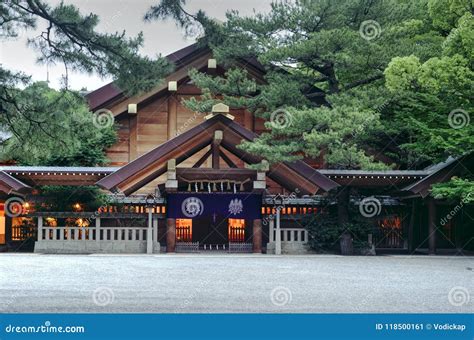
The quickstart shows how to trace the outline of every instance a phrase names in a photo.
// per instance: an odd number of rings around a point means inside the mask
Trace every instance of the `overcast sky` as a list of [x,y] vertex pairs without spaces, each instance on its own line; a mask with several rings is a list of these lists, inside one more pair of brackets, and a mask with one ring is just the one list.
[[[186,38],[181,30],[177,28],[173,21],[156,21],[151,23],[143,21],[143,16],[150,6],[159,2],[159,0],[64,0],[64,2],[76,5],[84,13],[94,13],[100,16],[100,22],[98,29],[105,32],[126,31],[128,35],[133,36],[143,31],[145,42],[141,53],[152,56],[160,53],[166,55],[188,45],[193,43],[194,39]],[[10,69],[19,70],[32,75],[34,80],[47,80],[47,67],[36,63],[37,52],[26,46],[27,38],[37,37],[46,26],[45,22],[38,21],[37,31],[22,32],[16,40],[0,41],[0,63]],[[205,10],[208,15],[224,21],[226,11],[233,8],[246,15],[251,15],[255,8],[256,12],[268,11],[271,0],[187,0],[186,9],[191,12],[195,12],[199,9]],[[72,89],[80,89],[85,86],[88,90],[93,90],[107,83],[111,79],[102,79],[94,75],[69,73],[69,84]],[[61,76],[65,69],[61,66],[49,66],[49,73],[50,86],[59,88]],[[45,0],[52,5],[59,3],[59,0]]]

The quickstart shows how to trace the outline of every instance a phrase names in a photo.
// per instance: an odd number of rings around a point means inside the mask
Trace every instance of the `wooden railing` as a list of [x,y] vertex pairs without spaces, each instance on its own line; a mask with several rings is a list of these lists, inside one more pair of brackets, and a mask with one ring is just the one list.
[[199,242],[178,242],[176,243],[176,247],[175,249],[177,253],[192,253],[199,252]]
[[252,253],[253,249],[253,245],[252,243],[232,242],[230,243],[229,244],[229,252],[232,253]]
[[253,249],[253,243],[235,242],[230,242],[227,244],[202,244],[201,247],[199,242],[176,242],[176,252],[181,253],[193,253],[202,251],[205,252],[217,252],[240,253],[252,253]]
[[404,248],[404,243],[403,230],[400,228],[378,228],[372,237],[374,238],[373,242],[376,248]]
[[147,237],[147,228],[141,227],[103,227],[99,228],[89,227],[43,227],[38,238],[40,240],[56,240],[61,241],[65,240],[86,241],[146,241]]

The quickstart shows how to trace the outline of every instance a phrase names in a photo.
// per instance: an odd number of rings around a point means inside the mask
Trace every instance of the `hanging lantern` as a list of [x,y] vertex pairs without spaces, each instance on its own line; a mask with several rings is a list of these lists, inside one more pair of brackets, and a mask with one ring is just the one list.
[[190,192],[191,190],[191,183],[188,183],[188,186],[187,191]]
[[220,183],[221,189],[221,191],[224,191],[223,184],[222,180]]
[[202,190],[203,192],[204,188],[203,182],[200,182],[200,190]]
[[213,191],[217,191],[216,184],[217,183],[213,182]]
[[240,185],[240,189],[239,189],[242,193],[244,190],[244,186],[242,182]]
[[231,190],[230,181],[227,181],[227,190],[230,191]]
[[198,183],[197,182],[193,183],[195,184],[195,192],[198,192]]

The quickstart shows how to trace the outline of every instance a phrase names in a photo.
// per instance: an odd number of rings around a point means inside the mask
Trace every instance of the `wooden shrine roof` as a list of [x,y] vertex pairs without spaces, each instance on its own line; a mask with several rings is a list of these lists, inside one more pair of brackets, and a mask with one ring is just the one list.
[[[128,195],[132,193],[167,171],[166,164],[169,159],[176,159],[177,164],[188,158],[211,143],[216,130],[223,130],[222,147],[238,157],[248,164],[256,164],[262,161],[261,157],[248,153],[236,147],[244,140],[250,141],[257,137],[255,133],[234,122],[226,116],[218,114],[193,128],[164,143],[97,182],[100,187],[111,191],[118,190]],[[329,179],[318,171],[302,161],[278,163],[270,168],[266,175],[280,185],[290,191],[300,190],[302,194],[314,194],[320,189],[328,191],[337,187],[337,183]]]

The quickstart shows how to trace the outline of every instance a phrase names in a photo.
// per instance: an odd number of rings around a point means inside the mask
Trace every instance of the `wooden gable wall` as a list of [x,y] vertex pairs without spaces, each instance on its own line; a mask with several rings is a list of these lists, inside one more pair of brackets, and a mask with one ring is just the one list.
[[[186,81],[178,86],[178,91],[172,92],[165,90],[142,103],[138,103],[137,114],[123,113],[115,117],[118,127],[118,142],[106,151],[111,166],[122,166],[130,162],[155,148],[159,145],[203,122],[205,114],[195,113],[184,106],[183,101],[201,95],[200,89]],[[235,122],[258,134],[265,130],[263,119],[254,117],[251,113],[243,109],[231,109],[230,113],[235,117]],[[210,149],[209,146],[178,165],[184,167],[191,167]],[[136,193],[152,193],[158,184],[166,180],[165,176],[160,177],[142,188]],[[228,152],[227,156],[239,167],[245,167],[244,162]],[[282,192],[282,188],[269,179],[268,184],[272,192]],[[211,167],[210,157],[201,167]],[[218,67],[217,74],[222,76],[226,71]],[[222,168],[228,168],[227,164],[221,159],[220,164]],[[202,69],[200,71],[207,71]]]

